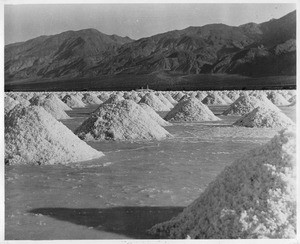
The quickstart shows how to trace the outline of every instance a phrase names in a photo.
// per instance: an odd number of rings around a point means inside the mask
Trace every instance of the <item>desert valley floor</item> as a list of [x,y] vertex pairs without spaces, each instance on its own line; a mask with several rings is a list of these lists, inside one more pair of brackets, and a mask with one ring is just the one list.
[[[174,137],[159,141],[118,142],[114,141],[87,142],[90,146],[104,153],[104,157],[94,160],[66,165],[20,166],[6,165],[5,170],[5,238],[9,240],[95,239],[135,239],[154,238],[145,232],[155,224],[168,220],[177,215],[185,207],[195,200],[207,186],[224,168],[247,151],[267,142],[278,132],[271,128],[257,128],[235,127],[231,125],[240,116],[225,116],[220,114],[229,106],[208,106],[222,120],[211,122],[183,123],[175,123],[164,128]],[[67,112],[71,119],[60,121],[72,130],[79,126],[97,106],[91,105],[84,108],[76,108]],[[279,108],[295,122],[296,118],[296,107],[283,106]],[[165,112],[158,113],[163,116]]]

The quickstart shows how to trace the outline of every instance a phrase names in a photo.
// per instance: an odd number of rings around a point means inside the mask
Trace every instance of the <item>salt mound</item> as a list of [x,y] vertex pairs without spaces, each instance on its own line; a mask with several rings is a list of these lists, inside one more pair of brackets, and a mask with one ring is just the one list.
[[15,93],[12,92],[8,94],[9,96],[13,98],[13,99],[17,101],[24,106],[29,106],[30,104],[30,102],[26,99],[19,95]]
[[240,96],[238,91],[230,91],[226,94],[227,96],[227,97],[231,99],[233,101],[237,100],[239,97]]
[[109,94],[105,92],[100,93],[97,97],[103,102],[105,102],[108,98],[109,100]]
[[288,101],[289,102],[292,104],[295,104],[296,102],[296,95],[292,96]]
[[180,101],[167,115],[166,115],[164,119],[168,121],[173,121],[182,122],[187,121],[191,122],[204,121],[215,121],[220,120],[219,118],[215,116],[209,108],[203,104],[196,98],[191,98]]
[[218,94],[223,101],[227,104],[231,104],[234,102],[226,95],[227,94],[223,92],[219,92]]
[[164,96],[171,104],[175,104],[178,102],[174,100],[172,96],[168,93],[167,92]]
[[173,97],[176,101],[180,101],[180,100],[185,94],[184,93],[180,91],[181,92],[179,92]]
[[142,103],[140,104],[139,104],[146,112],[150,118],[157,122],[160,126],[168,126],[172,125],[172,124],[166,121],[155,112],[149,105]]
[[9,112],[5,118],[5,162],[9,164],[65,164],[73,162],[84,161],[89,160],[103,156],[103,153],[97,151],[82,141],[70,130],[42,108],[43,107],[34,106],[24,107],[19,105]]
[[148,116],[146,112],[141,106],[130,100],[125,100],[117,103],[103,105],[97,112],[92,114],[88,119],[84,121],[82,125],[77,128],[75,132],[81,139],[88,140],[136,140],[163,139],[170,135],[166,130]]
[[105,105],[103,104],[117,103],[124,100],[123,96],[121,95],[115,94],[111,94],[113,95],[110,95],[109,99],[108,99],[102,104]]
[[253,96],[243,95],[242,95],[233,103],[232,103],[228,109],[223,112],[223,115],[245,115],[245,114],[250,112],[255,108],[264,103]]
[[160,237],[179,238],[185,238],[188,236],[193,239],[230,239],[244,238],[295,238],[296,232],[296,136],[292,129],[282,131],[266,144],[250,151],[231,165],[226,167],[195,201],[186,208],[176,217],[164,223],[158,224],[151,228],[149,232]]
[[203,104],[212,105],[227,105],[227,104],[217,93],[215,94],[210,94],[205,97],[202,101]]
[[76,108],[85,107],[85,104],[81,101],[83,100],[77,99],[79,98],[75,96],[71,94],[72,95],[65,95],[62,99],[62,101],[70,107],[72,108]]
[[5,114],[9,112],[11,110],[17,105],[21,103],[17,101],[11,97],[7,95],[5,95],[4,104],[5,109],[3,110],[5,110]]
[[236,121],[233,125],[239,126],[250,127],[261,127],[278,128],[282,129],[292,125],[294,125],[294,123],[292,120],[279,110],[274,110],[264,107],[259,106],[249,113],[244,115],[244,116]]
[[68,119],[70,118],[66,113],[64,110],[65,106],[67,106],[67,105],[57,98],[56,100],[54,96],[48,96],[45,98],[37,96],[31,99],[31,105],[41,106],[55,118],[58,119]]
[[165,105],[155,94],[151,93],[148,93],[144,95],[144,97],[140,100],[139,104],[144,103],[148,105],[153,109],[156,111],[168,111],[171,109]]
[[160,93],[158,93],[157,97],[164,103],[167,108],[168,106],[168,110],[172,109],[174,107],[173,104]]
[[195,98],[196,98],[201,101],[207,96],[206,92],[202,91],[204,92],[199,92],[201,91],[197,92],[196,96],[195,94]]
[[269,100],[277,106],[286,106],[290,104],[280,93],[276,92],[271,92],[268,97]]
[[132,100],[137,103],[141,100],[141,99],[135,91],[131,91],[133,92],[128,93],[130,92],[125,92],[123,96],[125,99]]
[[86,93],[84,94],[83,95],[82,100],[85,104],[90,105],[101,104],[102,102],[95,94],[91,93]]
[[53,101],[53,103],[57,104],[59,107],[65,111],[69,111],[73,109],[71,108],[61,100],[59,99],[57,95],[53,94],[50,94],[46,96],[46,99]]

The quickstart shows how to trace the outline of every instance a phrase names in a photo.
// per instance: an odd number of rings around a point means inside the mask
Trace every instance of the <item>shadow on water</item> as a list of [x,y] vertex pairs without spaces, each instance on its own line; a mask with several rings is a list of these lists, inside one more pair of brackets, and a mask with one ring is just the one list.
[[125,235],[131,238],[142,239],[151,239],[156,238],[147,234],[147,230],[154,225],[171,219],[179,214],[183,209],[183,207],[129,207],[116,207],[99,209],[97,208],[77,209],[65,208],[38,208],[28,211],[31,213],[45,215],[59,220],[66,221],[79,225],[83,225],[96,230],[110,232]]

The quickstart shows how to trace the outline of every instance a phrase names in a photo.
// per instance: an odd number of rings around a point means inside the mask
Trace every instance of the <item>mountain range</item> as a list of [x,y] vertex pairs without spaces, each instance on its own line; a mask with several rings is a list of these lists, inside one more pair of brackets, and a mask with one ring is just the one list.
[[211,24],[199,27],[192,26],[182,30],[175,30],[136,40],[115,35],[106,35],[94,29],[86,29],[78,31],[69,31],[49,36],[42,36],[23,42],[5,45],[5,82],[24,80],[65,79],[88,77],[93,77],[113,76],[123,74],[141,75],[156,72],[174,72],[182,74],[236,74],[253,77],[283,75],[294,76],[296,72],[296,10],[278,19],[274,19],[260,24],[250,23],[238,26],[230,26],[222,24]]

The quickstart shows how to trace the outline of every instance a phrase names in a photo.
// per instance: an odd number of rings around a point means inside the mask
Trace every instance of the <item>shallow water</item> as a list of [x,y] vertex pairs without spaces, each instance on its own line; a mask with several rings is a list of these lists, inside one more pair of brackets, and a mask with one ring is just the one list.
[[[215,122],[189,123],[178,123],[165,128],[172,134],[173,138],[161,141],[115,142],[89,142],[91,146],[106,153],[103,158],[69,165],[41,166],[5,166],[5,238],[10,240],[75,239],[104,239],[153,238],[147,235],[146,230],[155,224],[169,219],[176,215],[186,206],[191,203],[224,168],[247,151],[266,142],[276,134],[276,130],[235,127],[230,126],[239,117],[219,115],[227,106],[215,106],[210,109],[223,120]],[[75,109],[67,113],[74,118],[62,122],[72,130],[81,124],[84,120],[97,106],[91,106],[87,108]],[[281,107],[282,111],[295,121],[295,108],[289,107]]]

